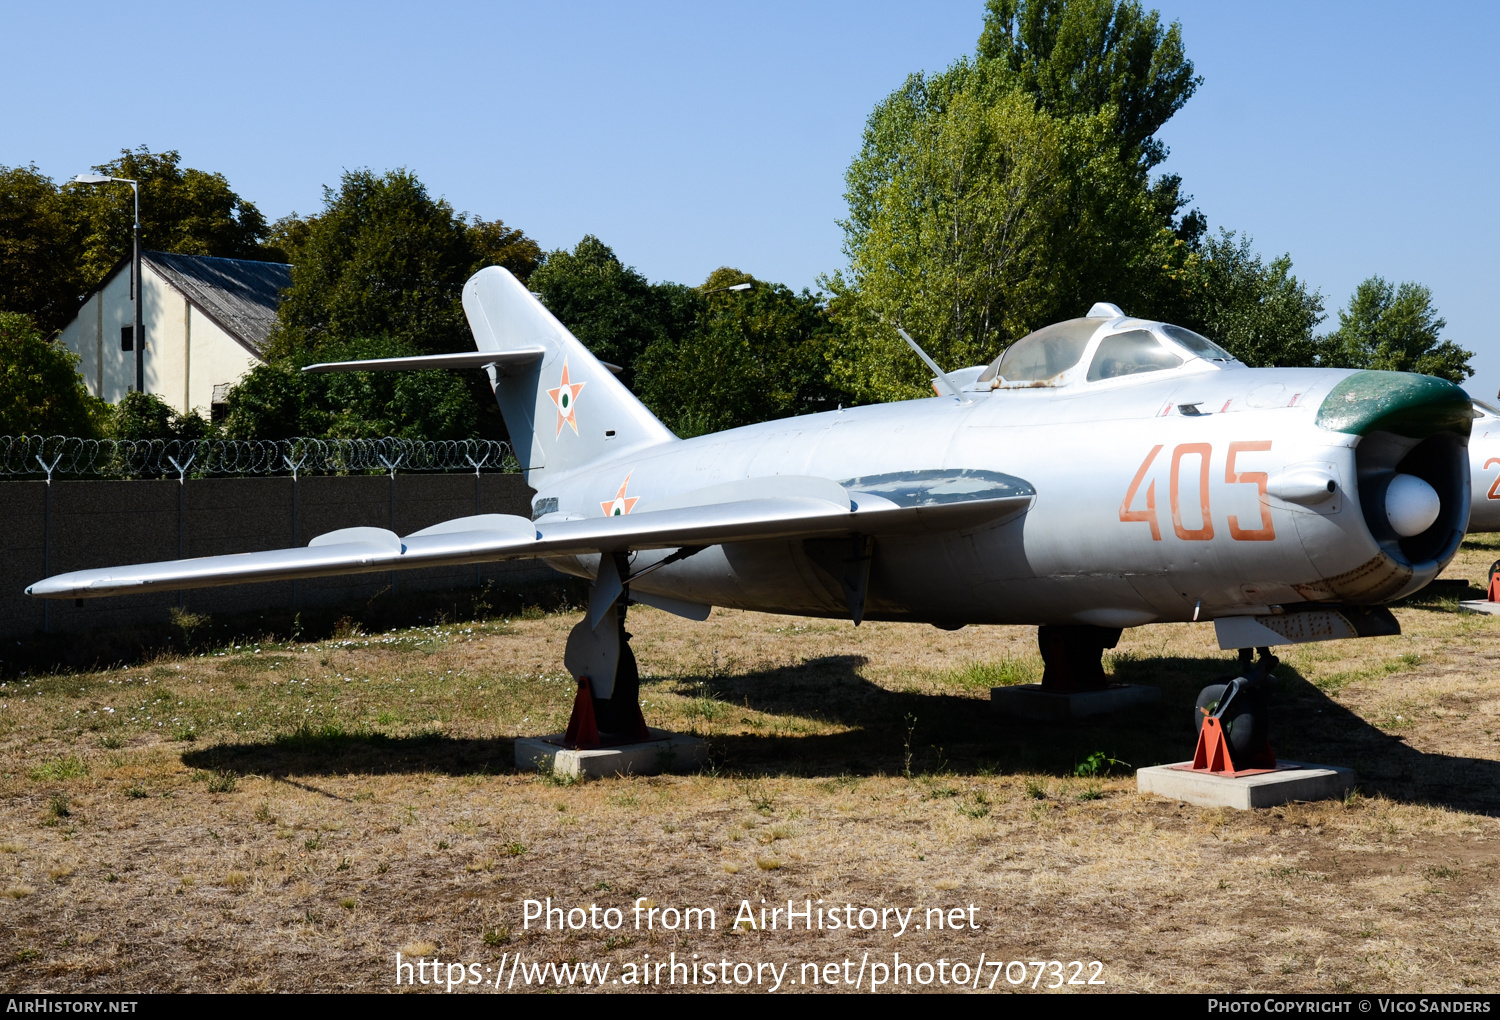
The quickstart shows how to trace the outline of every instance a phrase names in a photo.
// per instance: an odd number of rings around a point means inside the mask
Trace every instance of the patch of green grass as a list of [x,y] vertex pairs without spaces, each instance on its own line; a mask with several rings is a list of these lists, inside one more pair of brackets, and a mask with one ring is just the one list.
[[991,810],[991,803],[989,798],[983,791],[975,790],[959,804],[957,809],[960,814],[966,817],[977,819],[987,816]]
[[54,794],[49,800],[48,807],[48,819],[56,820],[71,816],[71,812],[67,798],[63,794]]
[[1364,680],[1378,679],[1391,675],[1410,671],[1420,668],[1423,660],[1419,654],[1407,653],[1396,658],[1365,668],[1343,671],[1310,678],[1316,687],[1328,693],[1334,693],[1351,683]]
[[1103,799],[1104,793],[1102,789],[1096,785],[1091,784],[1082,791],[1076,794],[1076,799],[1086,801],[1098,800]]
[[112,750],[119,749],[125,746],[127,742],[126,738],[122,734],[116,733],[107,733],[100,736],[99,742],[101,747]]
[[966,689],[986,689],[996,687],[1040,682],[1042,663],[1040,658],[1024,657],[1005,657],[992,662],[978,662],[972,663],[959,670],[947,674],[945,678],[948,683]]
[[212,793],[227,793],[232,792],[236,789],[239,777],[234,770],[216,770],[209,775],[207,782],[207,790]]
[[504,848],[506,854],[512,856],[519,856],[525,854],[528,850],[527,846],[517,841],[511,841]]
[[132,799],[144,799],[148,797],[149,793],[144,787],[139,784],[134,784],[125,790],[126,797]]
[[1047,791],[1045,785],[1034,779],[1027,779],[1025,786],[1025,793],[1028,798],[1037,800],[1041,800],[1047,798]]
[[78,778],[88,775],[87,765],[82,759],[75,755],[56,759],[32,768],[29,772],[30,778],[35,781],[54,781]]

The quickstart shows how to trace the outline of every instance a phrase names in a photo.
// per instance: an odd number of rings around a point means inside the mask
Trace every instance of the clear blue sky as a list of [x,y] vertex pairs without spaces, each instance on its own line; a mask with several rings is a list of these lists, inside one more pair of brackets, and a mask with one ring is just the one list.
[[[798,288],[841,266],[842,177],[870,108],[914,70],[936,70],[974,48],[983,2],[595,3],[45,4],[0,0],[6,59],[0,66],[0,165],[30,164],[61,180],[136,145],[179,150],[188,166],[218,171],[268,216],[315,211],[344,168],[409,168],[455,207],[520,226],[550,250],[593,232],[649,277],[695,283],[725,263]],[[1500,4],[1165,2],[1150,5],[1182,23],[1186,47],[1205,84],[1165,131],[1170,160],[1212,225],[1248,232],[1266,256],[1290,252],[1297,274],[1324,293],[1331,319],[1359,281],[1372,274],[1427,284],[1450,324],[1446,336],[1479,353],[1470,392],[1492,399],[1500,385],[1500,341],[1485,307],[1497,280],[1495,170],[1500,141],[1493,39],[1500,37]]]

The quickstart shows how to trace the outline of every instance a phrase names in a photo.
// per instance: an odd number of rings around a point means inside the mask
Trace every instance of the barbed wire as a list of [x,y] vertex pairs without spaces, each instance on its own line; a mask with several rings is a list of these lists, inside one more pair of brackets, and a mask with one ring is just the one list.
[[424,441],[388,437],[375,439],[199,440],[103,440],[57,436],[45,437],[0,437],[0,478],[135,478],[235,476],[410,472],[518,472],[519,466],[508,443],[490,440]]

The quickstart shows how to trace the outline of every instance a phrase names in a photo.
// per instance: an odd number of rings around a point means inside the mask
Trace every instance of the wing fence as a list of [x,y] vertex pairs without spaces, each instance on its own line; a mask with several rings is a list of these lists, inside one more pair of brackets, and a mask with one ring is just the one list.
[[43,437],[0,437],[0,479],[48,478],[99,479],[236,476],[433,472],[517,472],[519,466],[508,443],[491,440],[427,441],[388,437],[375,439],[199,440],[101,440],[59,436]]

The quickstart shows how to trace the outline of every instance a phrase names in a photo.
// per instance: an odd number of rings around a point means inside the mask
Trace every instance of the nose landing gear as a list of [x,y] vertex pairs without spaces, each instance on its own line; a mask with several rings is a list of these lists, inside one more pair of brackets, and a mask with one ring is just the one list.
[[1274,685],[1271,674],[1280,661],[1265,647],[1256,649],[1239,649],[1241,676],[1208,686],[1200,692],[1195,709],[1198,738],[1191,770],[1228,775],[1276,769],[1277,763],[1269,741],[1269,698]]

